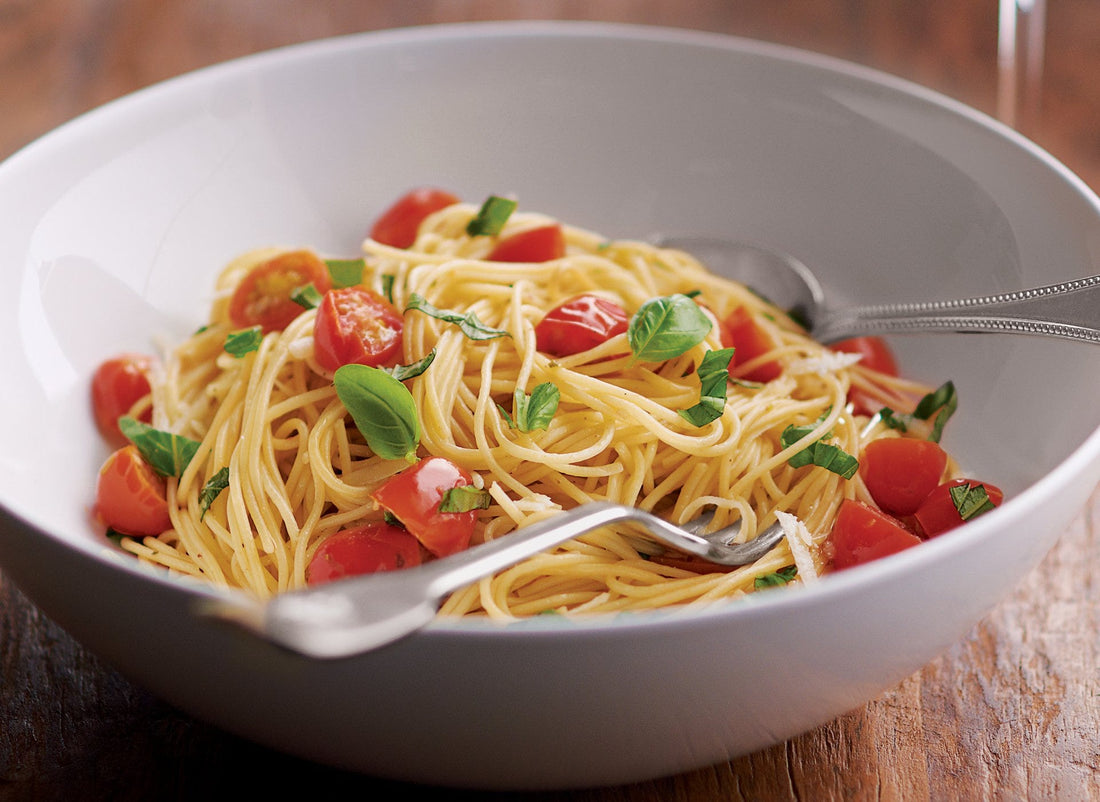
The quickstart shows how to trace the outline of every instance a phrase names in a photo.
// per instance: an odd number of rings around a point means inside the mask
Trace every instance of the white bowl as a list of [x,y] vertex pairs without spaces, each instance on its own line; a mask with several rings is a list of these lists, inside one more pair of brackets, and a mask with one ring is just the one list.
[[346,660],[314,662],[195,615],[195,603],[213,590],[152,573],[113,551],[88,521],[94,475],[106,452],[93,429],[86,401],[89,377],[97,362],[116,351],[152,348],[152,336],[183,337],[202,320],[215,273],[229,257],[260,244],[301,244],[332,252],[354,252],[370,219],[407,188],[431,182],[476,201],[491,193],[516,193],[524,206],[615,237],[688,229],[780,247],[812,265],[836,300],[928,299],[1015,289],[1100,272],[1100,203],[1081,183],[1042,151],[985,117],[928,91],[850,65],[760,44],[689,32],[570,23],[507,23],[402,30],[320,42],[252,57],[167,82],[97,110],[43,138],[0,167],[2,394],[0,559],[4,570],[43,611],[130,676],[176,706],[240,735],[311,759],[391,778],[483,788],[554,788],[635,781],[710,764],[779,742],[863,703],[915,671],[971,628],[1046,553],[1100,478],[1100,392],[1100,348],[1011,335],[899,337],[894,341],[906,373],[933,383],[953,378],[962,398],[946,442],[973,472],[1005,487],[1010,501],[951,536],[805,588],[771,593],[690,616],[660,614],[580,621],[542,619],[506,628],[467,622],[439,624],[381,651]]

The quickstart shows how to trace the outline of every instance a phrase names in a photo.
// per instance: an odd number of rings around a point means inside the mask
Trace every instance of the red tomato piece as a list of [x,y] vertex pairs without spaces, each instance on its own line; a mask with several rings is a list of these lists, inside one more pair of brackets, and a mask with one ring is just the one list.
[[898,369],[896,361],[891,349],[881,337],[869,336],[861,336],[832,343],[829,347],[835,351],[847,353],[860,354],[862,358],[859,364],[887,375],[898,376]]
[[876,504],[891,514],[902,516],[913,514],[930,493],[941,482],[947,462],[947,454],[937,443],[927,440],[892,437],[872,441],[861,451],[859,472]]
[[333,371],[345,364],[361,364],[375,367],[389,363],[397,357],[401,349],[403,333],[403,318],[396,308],[380,295],[360,287],[347,287],[326,292],[317,310],[314,329],[314,350],[317,362],[327,369]]
[[[102,363],[94,373],[91,384],[91,394],[94,417],[99,431],[110,444],[119,447],[126,443],[126,439],[119,430],[118,418],[129,413],[138,401],[150,394],[151,388],[148,375],[154,363],[151,357],[139,354],[123,354]],[[141,411],[140,419],[148,424],[151,420],[151,408]]]
[[919,544],[921,540],[891,516],[859,502],[846,498],[841,504],[830,538],[834,550],[833,565],[835,569],[842,570],[893,554]]
[[950,495],[951,488],[966,485],[973,487],[983,487],[991,503],[996,507],[1003,502],[1004,495],[1000,488],[988,483],[964,478],[960,478],[937,486],[927,497],[915,512],[915,517],[925,537],[933,537],[962,525],[964,521],[958,511]]
[[539,351],[555,356],[567,356],[588,350],[627,330],[629,318],[620,305],[599,296],[587,294],[575,297],[550,311],[535,327],[536,344]]
[[[730,337],[728,345],[735,347],[731,370],[763,355],[774,349],[777,345],[770,334],[757,323],[745,307],[738,307],[724,321],[723,336]],[[751,381],[765,383],[775,379],[782,373],[782,367],[778,361],[773,360],[764,362],[739,377]]]
[[331,280],[325,262],[311,251],[301,250],[282,253],[253,267],[245,276],[235,290],[229,304],[229,316],[234,325],[243,328],[260,325],[265,333],[284,329],[305,309],[291,298],[292,291],[312,284],[321,295],[331,287]]
[[400,198],[375,221],[369,233],[370,237],[378,242],[398,248],[409,248],[415,241],[421,224],[430,214],[459,202],[459,198],[444,190],[432,187],[421,187],[413,190]]
[[468,546],[478,515],[476,510],[465,512],[440,512],[439,507],[446,490],[471,485],[472,477],[468,472],[444,457],[428,457],[391,478],[372,493],[372,497],[402,523],[432,554],[441,557],[463,550]]
[[110,455],[100,470],[96,489],[95,514],[106,526],[122,534],[139,536],[160,534],[171,527],[166,495],[165,482],[141,456],[136,446],[128,445]]
[[421,548],[416,538],[403,529],[385,522],[374,522],[357,528],[342,530],[328,537],[318,548],[306,569],[306,585],[318,585],[347,577],[401,569],[421,564]]
[[564,257],[566,247],[564,233],[561,226],[556,223],[520,231],[500,239],[487,257],[489,261],[517,263],[540,263]]

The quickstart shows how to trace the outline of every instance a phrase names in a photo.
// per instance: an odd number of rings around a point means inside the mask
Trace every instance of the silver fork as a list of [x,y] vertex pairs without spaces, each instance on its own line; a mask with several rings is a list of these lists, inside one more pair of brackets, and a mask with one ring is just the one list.
[[663,544],[722,566],[750,565],[765,554],[784,536],[781,527],[776,523],[746,543],[731,544],[740,529],[740,522],[708,534],[700,534],[712,516],[698,518],[681,527],[634,507],[604,502],[590,502],[459,553],[412,568],[379,573],[286,593],[264,601],[238,593],[206,598],[200,603],[200,613],[236,623],[285,648],[316,658],[346,657],[376,649],[418,630],[433,620],[443,599],[455,591],[568,540],[605,525],[624,522],[638,525]]

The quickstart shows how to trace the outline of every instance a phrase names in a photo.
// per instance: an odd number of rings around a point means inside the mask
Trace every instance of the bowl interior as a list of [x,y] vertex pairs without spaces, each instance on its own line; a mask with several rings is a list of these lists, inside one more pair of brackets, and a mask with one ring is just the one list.
[[[1096,272],[1100,235],[1095,197],[1043,153],[976,114],[927,93],[852,67],[755,44],[696,34],[534,24],[415,30],[325,42],[265,55],[177,79],[103,108],[42,139],[0,167],[0,257],[9,290],[0,297],[1,369],[9,381],[0,408],[7,419],[0,456],[0,500],[8,509],[79,548],[99,550],[103,544],[88,517],[95,472],[107,452],[94,431],[87,402],[89,375],[100,360],[121,350],[145,351],[179,339],[201,324],[219,266],[243,250],[262,245],[305,245],[336,255],[354,255],[371,218],[406,189],[423,183],[444,186],[475,202],[492,193],[514,193],[526,208],[616,237],[644,237],[661,230],[724,235],[790,251],[816,270],[833,301],[921,300],[1000,292]],[[1100,408],[1078,402],[1100,393],[1100,348],[1024,337],[936,335],[894,338],[905,372],[930,383],[955,380],[962,400],[946,442],[970,470],[1016,494],[1053,470],[1100,425]]]

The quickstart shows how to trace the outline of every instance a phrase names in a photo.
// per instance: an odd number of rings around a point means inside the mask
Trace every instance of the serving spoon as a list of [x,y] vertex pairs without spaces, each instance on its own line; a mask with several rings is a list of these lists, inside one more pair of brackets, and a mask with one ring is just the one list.
[[740,530],[740,521],[716,531],[703,533],[712,516],[712,512],[679,527],[638,508],[605,502],[590,502],[521,528],[512,533],[458,553],[414,567],[353,578],[280,594],[267,602],[241,593],[203,598],[199,605],[200,614],[231,621],[277,644],[312,658],[345,658],[381,647],[423,628],[434,619],[443,598],[464,587],[584,533],[608,524],[628,522],[640,527],[662,543],[718,565],[735,566],[751,564],[767,553],[785,534],[778,522],[744,543],[732,543]]
[[655,237],[655,245],[688,252],[710,268],[738,280],[799,318],[814,339],[825,344],[855,336],[907,332],[997,332],[1051,336],[1100,344],[1100,274],[1055,284],[998,294],[952,300],[841,307],[831,308],[814,273],[794,256],[745,243],[706,236],[680,235]]

